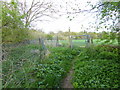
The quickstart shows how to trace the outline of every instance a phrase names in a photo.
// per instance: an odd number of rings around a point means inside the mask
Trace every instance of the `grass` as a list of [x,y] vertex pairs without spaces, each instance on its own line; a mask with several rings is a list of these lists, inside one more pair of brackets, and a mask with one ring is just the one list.
[[[93,42],[94,45],[99,45],[103,44],[101,45],[105,44],[114,45],[118,45],[117,39],[116,41],[115,39],[112,43],[112,41],[109,43],[103,43],[107,40],[100,41],[99,39],[94,39]],[[72,40],[72,44],[74,47],[78,46],[76,47],[81,47],[86,46],[86,41],[82,39],[80,40]],[[59,42],[63,44],[65,46],[69,45],[69,41],[67,40],[59,40]]]
[[42,51],[42,48],[38,45],[26,45],[28,46],[23,46],[11,49],[10,51],[11,51],[9,55],[6,60],[4,60],[2,64],[3,76],[3,88],[59,88],[60,86],[61,81],[67,73],[69,70],[71,66],[71,62],[73,58],[75,53],[74,53],[72,49],[68,48],[61,47],[57,48],[49,48],[49,49],[51,53],[52,54],[48,55],[50,56],[43,59],[41,59],[41,53],[31,53],[31,50],[35,50],[37,49],[41,51]]
[[77,47],[82,46],[86,46],[86,44],[85,40],[73,40],[72,43],[73,41],[73,45],[74,47],[79,46]]
[[71,62],[73,58],[72,51],[71,49],[67,48],[60,47],[58,48],[52,48],[50,49],[51,53],[49,57],[44,61],[46,62],[42,62],[44,63],[39,65],[38,66],[36,70],[37,71],[36,74],[38,78],[38,84],[39,82],[38,87],[41,88],[60,88],[60,85],[61,81],[65,76],[70,69],[71,65]]
[[[6,88],[12,88],[19,87],[17,88],[29,87],[29,84],[31,84],[35,81],[34,78],[35,77],[32,77],[30,72],[36,67],[35,65],[42,60],[39,58],[41,58],[40,54],[35,53],[31,53],[31,49],[32,50],[38,49],[41,50],[41,47],[38,45],[25,45],[27,46],[23,46],[11,49],[10,52],[9,57],[8,55],[7,59],[2,62],[3,83],[3,87]],[[31,81],[32,80],[34,81]]]
[[[81,46],[85,46],[86,44],[85,40],[72,40],[72,43],[74,47],[78,46],[77,47]],[[59,40],[60,43],[64,45],[62,46],[68,46],[69,45],[69,41],[67,40]]]
[[96,45],[103,44],[107,45],[105,44],[110,45],[118,45],[118,44],[117,40],[109,40],[111,41],[106,43],[107,40],[105,40],[95,39],[94,41]]
[[[43,59],[42,57],[42,53],[43,49],[38,45],[25,45],[27,46],[23,46],[11,49],[10,52],[9,57],[8,55],[7,59],[2,62],[3,78],[3,87],[6,88],[60,88],[60,84],[62,79],[66,76],[71,67],[73,61],[74,63],[74,71],[72,85],[73,83],[74,88],[118,88],[119,86],[119,74],[119,62],[117,57],[119,56],[118,53],[118,49],[113,49],[109,47],[107,48],[94,47],[92,48],[79,48],[77,47],[72,49],[64,47],[57,47],[49,48],[50,52],[49,56]],[[40,52],[38,53],[31,53],[31,50],[40,50]],[[78,39],[75,42],[79,43]]]

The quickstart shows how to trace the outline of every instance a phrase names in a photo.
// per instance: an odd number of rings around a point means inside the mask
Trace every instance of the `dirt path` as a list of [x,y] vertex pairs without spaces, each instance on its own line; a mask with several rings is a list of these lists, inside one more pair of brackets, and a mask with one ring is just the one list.
[[73,88],[72,84],[71,83],[73,71],[73,69],[71,69],[64,80],[63,80],[62,84],[62,88]]

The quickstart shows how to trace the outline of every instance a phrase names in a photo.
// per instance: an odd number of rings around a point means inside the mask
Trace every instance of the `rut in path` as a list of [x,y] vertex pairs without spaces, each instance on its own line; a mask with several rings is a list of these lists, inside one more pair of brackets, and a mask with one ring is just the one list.
[[73,71],[73,70],[72,68],[66,77],[63,81],[62,86],[62,88],[73,88],[72,84],[71,83]]

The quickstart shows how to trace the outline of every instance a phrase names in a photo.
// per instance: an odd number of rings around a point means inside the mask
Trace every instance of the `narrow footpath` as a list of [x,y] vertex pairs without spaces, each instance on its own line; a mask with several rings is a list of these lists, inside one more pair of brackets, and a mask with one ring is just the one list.
[[63,81],[62,86],[62,88],[73,88],[72,84],[71,83],[73,71],[73,70],[72,68],[66,77]]
[[71,82],[72,82],[73,75],[74,71],[73,66],[74,68],[74,62],[76,58],[73,58],[75,59],[71,62],[72,64],[71,68],[67,75],[64,79],[62,83],[61,84],[61,88],[70,88],[68,89],[73,88],[74,88]]

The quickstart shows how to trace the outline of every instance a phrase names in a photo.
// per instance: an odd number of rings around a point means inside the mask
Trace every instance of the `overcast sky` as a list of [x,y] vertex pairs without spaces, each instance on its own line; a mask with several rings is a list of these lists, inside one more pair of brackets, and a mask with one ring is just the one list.
[[[73,15],[70,15],[70,16],[71,19],[74,15],[74,17],[71,22],[69,19],[70,18],[67,18],[69,15],[64,15],[58,18],[59,19],[54,19],[49,22],[40,22],[34,23],[36,28],[39,29],[41,28],[44,32],[48,32],[53,31],[53,32],[64,31],[68,31],[68,30],[70,26],[71,31],[75,32],[79,32],[85,30],[87,29],[85,28],[89,28],[89,23],[94,23],[96,19],[95,16],[95,14],[94,13],[90,13],[84,12],[86,13],[81,13]],[[73,6],[77,3],[77,4],[80,3],[79,6],[80,9],[83,10],[89,10],[90,8],[90,6],[85,6],[87,5],[87,1],[91,1],[92,3],[92,4],[97,2],[99,0],[66,0],[70,6],[74,7],[74,8],[78,9],[78,7],[77,6]],[[53,0],[56,1],[54,2],[58,4],[62,3],[62,5],[63,7],[66,5],[64,1],[63,3],[63,0]],[[90,29],[88,30],[90,31],[94,31],[96,30],[92,28]],[[70,8],[69,6],[68,6],[68,11],[70,11],[69,7]],[[66,8],[63,8],[62,10],[64,13],[64,9]],[[81,28],[82,26],[82,30]]]
[[[68,31],[69,27],[70,29],[70,30],[74,32],[78,32],[86,30],[89,32],[90,31],[96,31],[96,29],[95,28],[91,28],[90,25],[93,27],[97,26],[97,23],[95,22],[96,20],[96,13],[92,13],[84,12],[85,13],[81,13],[69,15],[67,14],[63,15],[56,19],[50,19],[49,23],[48,21],[39,22],[41,21],[37,22],[35,22],[32,24],[35,29],[41,29],[45,32],[47,33],[52,31],[53,32],[64,31]],[[89,6],[87,2],[92,2],[90,3],[94,4],[98,3],[99,0],[47,0],[50,1],[54,2],[54,4],[59,6],[61,3],[62,7],[62,8],[57,7],[59,8],[57,9],[61,9],[59,10],[63,12],[62,13],[66,12],[66,8],[67,6],[67,11],[71,12],[71,7],[75,8],[76,9],[87,10],[91,9],[90,4]],[[26,0],[28,5],[30,5],[32,0]],[[74,17],[71,22],[69,19],[69,18],[66,17],[70,16],[70,18]],[[25,0],[17,0],[21,2]],[[4,0],[7,1],[12,1],[10,0]],[[78,6],[74,5],[77,4],[78,4]],[[35,0],[38,1],[40,0]],[[67,1],[67,5],[66,3]],[[79,5],[79,9],[78,7]]]

